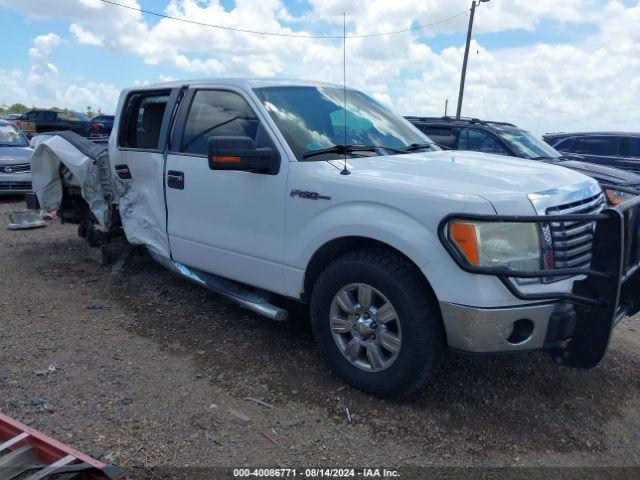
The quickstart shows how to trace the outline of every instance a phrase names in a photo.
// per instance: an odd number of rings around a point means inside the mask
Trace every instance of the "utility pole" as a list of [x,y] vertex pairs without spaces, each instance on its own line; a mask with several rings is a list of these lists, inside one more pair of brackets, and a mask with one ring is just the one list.
[[465,82],[467,65],[474,18],[476,7],[480,5],[480,3],[485,3],[490,0],[472,0],[470,14],[467,36],[462,69],[460,83],[456,118],[459,119],[461,115],[463,97],[464,93]]

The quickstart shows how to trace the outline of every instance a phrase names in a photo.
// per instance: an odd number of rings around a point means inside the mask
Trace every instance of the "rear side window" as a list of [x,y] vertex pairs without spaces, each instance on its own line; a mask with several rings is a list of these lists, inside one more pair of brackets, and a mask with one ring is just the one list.
[[489,134],[473,129],[465,129],[460,130],[458,145],[458,150],[468,150],[503,155],[509,155],[509,152],[494,138]]
[[455,136],[451,128],[447,127],[435,127],[423,126],[418,128],[424,133],[432,140],[436,143],[443,146],[448,147],[454,147],[455,141]]
[[209,138],[220,136],[237,136],[248,137],[256,141],[258,133],[259,120],[250,106],[242,96],[234,92],[218,90],[200,90],[195,93],[187,118],[180,150],[182,152],[203,155],[208,155]]
[[591,136],[587,137],[579,137],[573,146],[572,152],[581,154],[585,154],[609,156],[617,156],[619,152],[620,141],[620,137],[612,136]]
[[127,148],[139,149],[156,150],[160,148],[159,144],[161,128],[170,92],[164,91],[162,92],[154,92],[134,93],[129,96],[126,104],[127,106],[121,123],[121,127],[119,137],[119,146]]
[[628,144],[629,156],[632,157],[640,157],[640,137],[629,137],[628,140]]
[[53,111],[43,111],[39,112],[38,117],[41,121],[50,122],[56,121],[57,116],[57,112]]
[[571,148],[575,140],[573,137],[569,137],[561,140],[556,144],[554,145],[554,141],[550,139],[549,143],[557,150],[562,151],[571,151]]

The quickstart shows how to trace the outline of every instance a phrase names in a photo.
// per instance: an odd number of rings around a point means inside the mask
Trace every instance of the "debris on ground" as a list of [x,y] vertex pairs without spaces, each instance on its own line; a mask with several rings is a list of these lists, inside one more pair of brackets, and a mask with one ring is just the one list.
[[279,426],[285,428],[291,428],[299,426],[305,423],[301,420],[285,420],[279,422]]
[[346,416],[347,422],[348,425],[352,425],[353,421],[349,408],[347,405],[344,405],[344,411]]
[[251,417],[248,415],[244,413],[234,409],[229,409],[228,412],[233,416],[235,420],[242,424],[247,424],[251,421]]
[[278,443],[276,441],[268,432],[264,431],[260,431],[261,435],[265,438],[271,443],[275,445]]
[[218,444],[216,445],[222,446],[222,443],[219,441],[211,434],[207,431],[205,431],[204,434],[205,440],[207,444]]
[[126,265],[132,254],[133,249],[129,247],[130,248],[123,248],[122,252],[118,258],[113,264],[111,269],[111,273],[115,275],[122,273]]
[[46,226],[46,223],[41,216],[41,212],[24,210],[25,211],[13,211],[9,213],[9,220],[10,222],[7,227],[10,230],[24,230],[38,228]]
[[49,368],[36,370],[33,371],[36,376],[46,376],[55,372],[58,369],[52,364],[51,364],[47,367]]
[[101,310],[103,306],[97,303],[89,303],[86,308],[90,310]]
[[243,400],[255,403],[268,409],[273,409],[273,406],[259,399],[251,397],[244,397]]

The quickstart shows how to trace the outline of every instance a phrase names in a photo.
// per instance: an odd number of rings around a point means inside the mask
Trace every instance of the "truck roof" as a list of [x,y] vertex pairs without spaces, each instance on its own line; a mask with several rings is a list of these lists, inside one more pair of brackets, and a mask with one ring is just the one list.
[[[204,86],[214,84],[232,86],[248,89],[263,87],[292,86],[299,86],[316,87],[320,86],[342,88],[342,85],[310,80],[292,79],[262,78],[235,78],[220,77],[216,78],[190,79],[165,82],[149,85],[132,87],[126,90],[156,90],[160,88],[175,88],[187,85],[192,86]],[[347,87],[348,91],[354,89]]]

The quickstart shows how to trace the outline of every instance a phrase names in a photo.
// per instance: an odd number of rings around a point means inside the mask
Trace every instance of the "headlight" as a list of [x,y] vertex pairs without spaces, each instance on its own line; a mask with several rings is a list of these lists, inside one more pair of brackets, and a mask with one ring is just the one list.
[[607,198],[609,205],[619,205],[628,201],[636,197],[634,194],[613,189],[604,189],[605,194]]
[[482,222],[460,221],[450,221],[448,231],[449,239],[471,265],[486,267],[502,267],[514,270],[533,271],[542,269],[542,257],[539,227],[534,223]]

